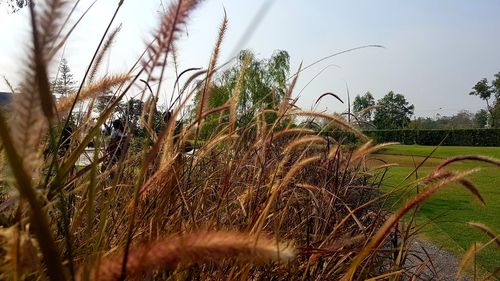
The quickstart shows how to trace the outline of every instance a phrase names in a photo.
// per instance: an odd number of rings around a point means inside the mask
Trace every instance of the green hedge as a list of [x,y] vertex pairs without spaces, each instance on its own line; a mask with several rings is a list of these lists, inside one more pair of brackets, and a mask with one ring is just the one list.
[[399,142],[403,144],[436,145],[437,145],[444,139],[445,139],[442,145],[449,146],[500,146],[500,129],[467,129],[445,130],[417,130],[404,129],[400,130],[383,130],[363,131],[366,135],[372,138],[378,143],[389,142]]

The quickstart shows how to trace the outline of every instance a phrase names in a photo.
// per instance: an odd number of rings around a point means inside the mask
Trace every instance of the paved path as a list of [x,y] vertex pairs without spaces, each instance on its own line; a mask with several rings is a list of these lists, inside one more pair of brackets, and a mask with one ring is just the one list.
[[[409,255],[406,264],[407,266],[411,266],[415,265],[412,270],[415,272],[419,271],[417,280],[429,280],[452,281],[458,280],[455,278],[458,267],[459,261],[454,255],[427,241],[417,239],[412,242],[411,251],[414,253]],[[432,264],[428,262],[428,266],[420,271],[418,265],[422,264],[422,259],[425,263],[429,260],[425,251],[428,253],[432,260]],[[460,281],[474,280],[468,276],[460,278]],[[433,273],[437,271],[437,276]],[[422,248],[426,250],[422,250]]]
[[78,166],[82,167],[90,165],[91,163],[94,159],[94,148],[86,148],[84,152],[85,153],[82,153],[76,163],[76,166]]

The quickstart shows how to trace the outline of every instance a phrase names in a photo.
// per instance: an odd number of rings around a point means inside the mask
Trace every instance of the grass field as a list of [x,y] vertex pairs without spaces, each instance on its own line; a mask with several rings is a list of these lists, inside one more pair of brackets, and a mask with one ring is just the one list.
[[[484,243],[489,241],[482,233],[468,226],[466,222],[482,222],[498,234],[500,230],[500,169],[486,164],[468,161],[451,165],[452,170],[461,170],[469,168],[480,167],[481,171],[469,178],[475,183],[485,200],[487,206],[482,206],[470,193],[461,186],[455,185],[443,189],[423,204],[417,218],[419,222],[428,224],[422,233],[422,237],[435,243],[458,255],[463,254],[475,240]],[[418,169],[417,173],[404,182],[405,177],[412,172],[415,166],[421,163],[434,148],[430,146],[406,145],[395,145],[381,151],[374,157],[400,165],[389,170],[384,183],[386,190],[407,185],[417,177],[425,176],[439,163],[446,158],[461,155],[482,155],[491,157],[500,158],[500,147],[439,147],[431,157]],[[500,251],[492,245],[477,256],[477,263],[485,269],[491,272],[500,265]],[[402,204],[408,196],[413,195],[417,192],[415,187],[404,189],[399,200],[393,203],[393,209]]]

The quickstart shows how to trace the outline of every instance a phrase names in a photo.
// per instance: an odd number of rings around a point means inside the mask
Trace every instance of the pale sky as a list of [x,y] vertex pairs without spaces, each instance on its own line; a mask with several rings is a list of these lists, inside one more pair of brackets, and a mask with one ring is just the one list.
[[[295,95],[324,67],[334,64],[339,67],[330,67],[323,72],[302,92],[298,104],[305,109],[309,109],[317,98],[325,92],[334,92],[346,101],[347,97],[345,84],[347,83],[352,97],[370,91],[377,100],[391,90],[404,95],[415,107],[416,116],[450,115],[462,109],[474,112],[486,106],[479,98],[468,95],[473,85],[482,78],[491,79],[495,73],[500,72],[500,0],[439,0],[402,1],[398,0],[360,1],[308,0],[275,0],[249,38],[242,40],[243,34],[260,8],[267,0],[205,0],[192,15],[178,44],[180,70],[192,67],[206,67],[226,8],[229,21],[228,31],[222,46],[221,63],[233,56],[240,41],[246,43],[240,47],[252,49],[260,58],[268,58],[276,48],[290,52],[292,73],[297,69],[301,61],[306,65],[320,58],[345,49],[370,44],[384,45],[384,49],[364,49],[329,59],[309,69],[302,74],[295,91]],[[160,0],[125,0],[115,24],[123,23],[123,28],[103,69],[111,73],[127,71],[142,51],[146,41],[150,40],[159,20]],[[99,0],[71,37],[64,53],[76,79],[80,79],[119,0]],[[23,55],[27,48],[26,41],[30,40],[26,9],[14,14],[7,14],[4,7],[0,5],[0,75],[4,75],[15,84],[22,70]],[[346,106],[325,97],[317,109],[338,112],[346,111]],[[169,96],[174,72],[169,71],[163,96]],[[79,10],[80,15],[92,1],[83,0]],[[0,91],[8,91],[6,85],[1,80]]]

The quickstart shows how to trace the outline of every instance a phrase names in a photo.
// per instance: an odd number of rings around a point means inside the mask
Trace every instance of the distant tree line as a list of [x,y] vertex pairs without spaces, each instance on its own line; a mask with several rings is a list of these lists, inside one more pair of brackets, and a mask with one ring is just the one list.
[[410,129],[456,129],[479,128],[500,128],[500,72],[495,75],[491,83],[485,78],[476,83],[469,94],[477,96],[486,102],[486,109],[482,109],[474,113],[463,110],[452,116],[444,116],[438,115],[434,118],[430,117],[419,117],[412,120],[411,118],[414,112],[414,106],[408,102],[404,96],[391,91],[382,98],[376,101],[370,92],[355,97],[353,104],[353,112],[359,127],[366,130],[374,129],[383,130]]
[[407,128],[412,129],[458,129],[481,128],[487,128],[488,122],[488,111],[482,109],[474,113],[469,112],[471,111],[463,110],[451,116],[444,116],[438,115],[434,118],[428,117],[419,117],[411,121]]

